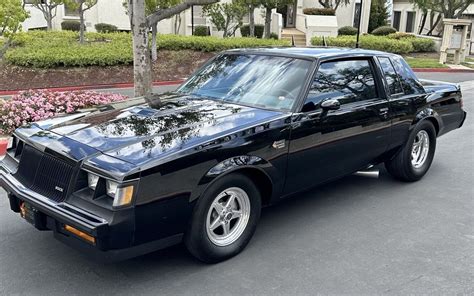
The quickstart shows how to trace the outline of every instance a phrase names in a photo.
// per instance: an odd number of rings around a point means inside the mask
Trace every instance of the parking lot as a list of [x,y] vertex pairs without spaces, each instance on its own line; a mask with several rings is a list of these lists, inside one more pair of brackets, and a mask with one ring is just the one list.
[[464,127],[439,138],[434,162],[429,172],[421,181],[414,183],[401,183],[394,180],[382,169],[379,179],[351,176],[300,195],[264,210],[257,232],[245,251],[237,257],[216,265],[205,265],[196,260],[180,245],[124,262],[104,265],[85,258],[79,253],[53,239],[52,233],[37,231],[9,209],[5,192],[0,189],[0,294],[70,295],[193,294],[229,295],[234,294],[277,295],[327,294],[474,294],[474,81],[462,81],[465,109],[469,114]]

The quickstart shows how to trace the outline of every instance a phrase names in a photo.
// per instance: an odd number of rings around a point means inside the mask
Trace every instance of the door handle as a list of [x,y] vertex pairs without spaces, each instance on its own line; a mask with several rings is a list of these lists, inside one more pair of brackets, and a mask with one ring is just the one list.
[[385,108],[387,107],[379,109],[379,114],[382,115],[387,115],[389,110],[389,108]]

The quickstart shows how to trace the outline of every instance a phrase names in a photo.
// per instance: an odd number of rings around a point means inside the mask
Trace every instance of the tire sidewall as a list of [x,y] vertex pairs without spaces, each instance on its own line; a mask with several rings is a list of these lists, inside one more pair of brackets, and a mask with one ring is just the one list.
[[[191,224],[188,230],[185,234],[185,243],[193,255],[206,262],[216,262],[221,261],[236,255],[247,245],[254,233],[260,217],[261,209],[261,199],[260,192],[249,178],[239,173],[232,173],[218,179],[210,185],[199,199],[194,209]],[[250,214],[248,222],[244,231],[236,241],[227,246],[217,246],[208,238],[206,222],[209,210],[214,200],[221,192],[231,187],[237,187],[245,191],[249,198],[250,204]]]
[[[414,178],[418,179],[424,176],[429,169],[433,161],[436,147],[436,131],[432,123],[428,121],[424,120],[417,125],[413,130],[411,134],[407,143],[406,151],[405,151],[408,164],[409,172]],[[429,144],[429,149],[427,158],[422,166],[416,169],[412,164],[411,160],[411,156],[412,146],[417,134],[420,130],[424,130],[428,133],[430,143]]]

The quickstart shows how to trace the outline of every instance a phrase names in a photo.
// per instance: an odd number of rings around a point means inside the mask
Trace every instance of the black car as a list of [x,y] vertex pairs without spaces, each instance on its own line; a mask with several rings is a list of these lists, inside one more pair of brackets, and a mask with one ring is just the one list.
[[428,171],[434,156],[437,137],[462,126],[466,114],[463,110],[460,87],[452,84],[420,81],[400,56],[379,52],[354,49],[318,48],[275,48],[271,49],[245,49],[223,52],[207,63],[174,92],[147,98],[138,98],[35,123],[16,129],[13,144],[0,164],[0,184],[8,193],[11,208],[40,230],[52,230],[57,239],[102,259],[123,259],[153,251],[183,241],[192,254],[205,262],[217,262],[238,254],[247,245],[257,226],[262,206],[267,206],[300,191],[384,162],[389,173],[401,181],[417,181]]

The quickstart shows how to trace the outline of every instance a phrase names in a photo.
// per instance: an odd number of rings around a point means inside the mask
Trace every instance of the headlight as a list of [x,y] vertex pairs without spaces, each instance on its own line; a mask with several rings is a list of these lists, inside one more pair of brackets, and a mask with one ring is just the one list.
[[88,173],[88,185],[90,189],[95,190],[97,186],[99,180],[99,176],[95,175],[91,173]]
[[118,188],[118,183],[108,180],[107,179],[106,186],[107,195],[113,198],[114,198],[113,205],[115,207],[125,206],[130,204],[132,202],[133,192],[133,185]]

